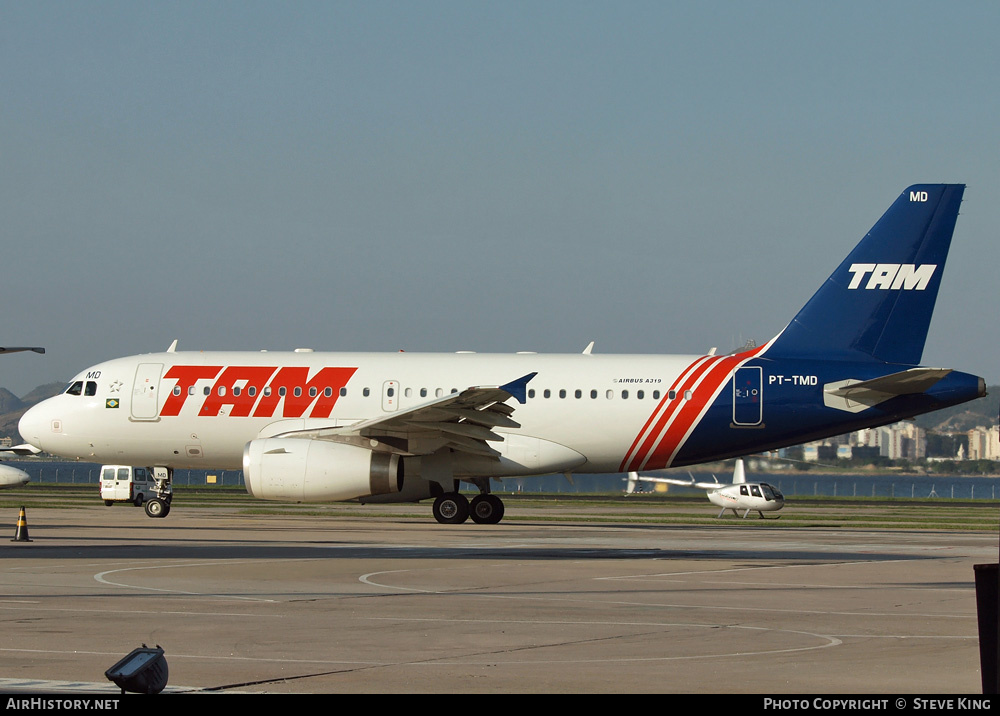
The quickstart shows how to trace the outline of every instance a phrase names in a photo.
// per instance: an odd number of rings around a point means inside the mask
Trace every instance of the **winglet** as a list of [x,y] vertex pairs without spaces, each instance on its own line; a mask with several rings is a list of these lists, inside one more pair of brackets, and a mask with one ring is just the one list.
[[517,399],[519,403],[526,403],[526,384],[537,375],[537,372],[533,372],[501,386],[500,389],[506,391],[513,397]]

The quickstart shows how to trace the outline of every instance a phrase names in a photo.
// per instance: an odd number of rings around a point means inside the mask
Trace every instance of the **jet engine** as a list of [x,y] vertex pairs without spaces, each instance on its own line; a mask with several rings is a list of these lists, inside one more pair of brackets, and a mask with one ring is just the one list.
[[387,495],[400,492],[403,486],[403,461],[396,454],[374,451],[358,446],[319,440],[288,438],[270,438],[252,440],[244,447],[243,468],[247,491],[259,499],[305,502],[341,501],[376,495]]

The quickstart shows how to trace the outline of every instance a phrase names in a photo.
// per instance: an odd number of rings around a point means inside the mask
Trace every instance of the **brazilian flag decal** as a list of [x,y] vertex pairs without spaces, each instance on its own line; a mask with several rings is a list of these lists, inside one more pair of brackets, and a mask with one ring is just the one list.
[[118,408],[120,403],[119,399],[113,398],[107,398],[106,401],[106,408]]

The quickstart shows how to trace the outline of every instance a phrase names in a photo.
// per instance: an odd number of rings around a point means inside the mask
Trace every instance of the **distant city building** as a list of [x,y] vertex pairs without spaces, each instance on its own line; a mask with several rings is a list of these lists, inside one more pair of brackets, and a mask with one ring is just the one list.
[[968,439],[968,451],[965,459],[974,460],[1000,460],[1000,426],[984,427],[980,426],[966,432]]
[[[872,428],[803,445],[803,460],[815,462],[837,458],[846,459],[857,458],[864,459],[879,456],[894,460],[915,460],[925,458],[927,454],[927,436],[925,430],[908,421],[904,421],[880,428]],[[1000,445],[995,446],[1000,453]]]

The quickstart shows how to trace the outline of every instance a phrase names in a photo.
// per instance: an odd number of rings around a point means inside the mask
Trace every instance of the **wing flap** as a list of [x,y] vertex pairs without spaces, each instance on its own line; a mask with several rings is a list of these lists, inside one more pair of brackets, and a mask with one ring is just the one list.
[[[389,437],[438,449],[442,445],[460,452],[497,459],[501,454],[487,443],[504,441],[503,435],[493,432],[492,428],[519,428],[520,424],[510,418],[516,408],[503,402],[514,398],[523,404],[526,399],[526,385],[537,373],[530,373],[512,382],[499,386],[474,386],[405,410],[390,413],[348,426],[284,432],[282,436],[307,437],[317,439],[350,441],[365,438],[373,439]],[[411,454],[422,454],[430,448],[421,448],[413,451],[403,450]]]

